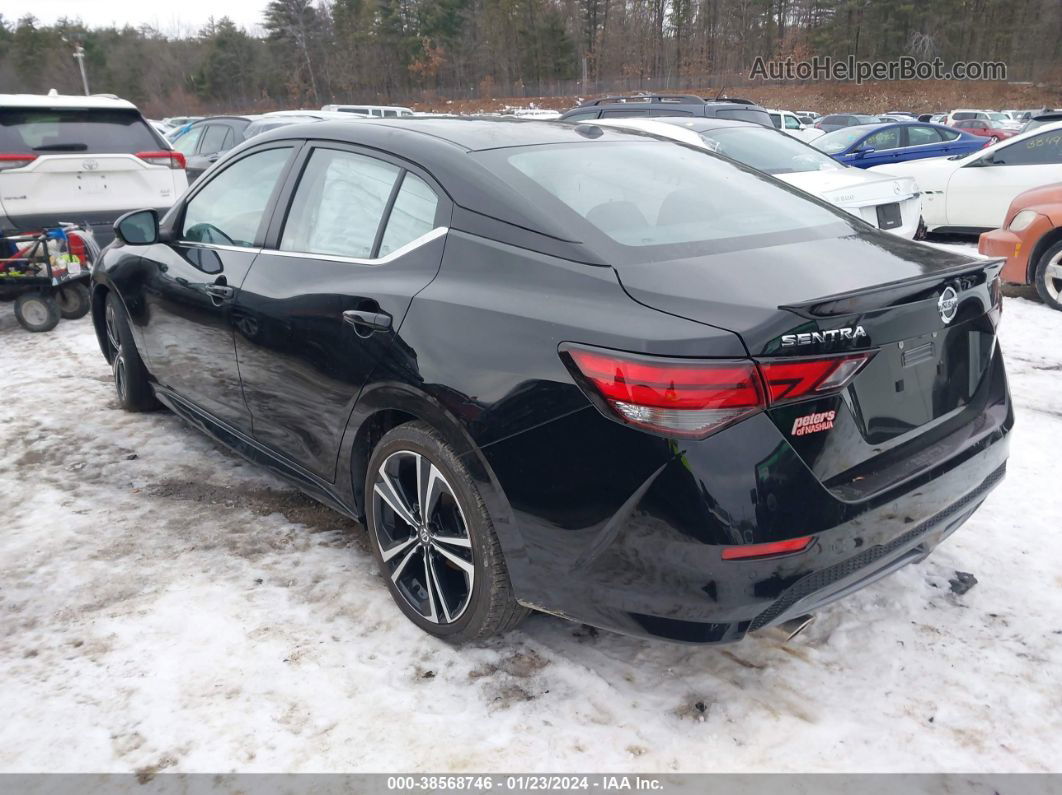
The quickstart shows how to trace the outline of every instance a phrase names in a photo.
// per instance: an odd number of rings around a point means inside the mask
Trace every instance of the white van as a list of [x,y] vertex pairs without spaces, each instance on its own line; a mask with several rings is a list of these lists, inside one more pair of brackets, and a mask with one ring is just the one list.
[[333,104],[322,106],[321,111],[327,111],[360,114],[372,117],[382,118],[403,117],[409,117],[414,115],[411,108],[396,106],[362,105],[341,105]]
[[145,120],[134,105],[124,100],[100,96],[26,95],[0,95],[0,234],[25,233],[64,222],[87,223],[101,246],[113,239],[112,223],[120,216],[133,209],[152,208],[165,212],[186,188],[185,159]]

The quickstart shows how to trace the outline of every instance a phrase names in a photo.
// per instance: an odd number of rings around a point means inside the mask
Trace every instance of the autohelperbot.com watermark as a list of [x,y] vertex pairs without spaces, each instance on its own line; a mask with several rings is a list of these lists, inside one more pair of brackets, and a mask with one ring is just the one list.
[[853,81],[859,84],[869,81],[912,80],[977,80],[998,81],[1007,80],[1007,64],[1000,61],[957,61],[948,65],[939,57],[929,60],[920,60],[909,55],[892,60],[870,61],[857,59],[853,56],[834,58],[830,56],[815,56],[808,60],[756,58],[749,75],[750,79],[771,80],[832,81]]

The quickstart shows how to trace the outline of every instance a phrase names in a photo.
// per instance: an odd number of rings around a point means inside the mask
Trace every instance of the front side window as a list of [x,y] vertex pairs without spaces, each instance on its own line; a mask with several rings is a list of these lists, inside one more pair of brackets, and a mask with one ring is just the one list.
[[993,163],[1000,165],[1051,165],[1062,164],[1062,130],[1055,130],[1036,135],[1003,147],[996,151],[993,156]]
[[377,233],[393,188],[401,170],[393,165],[358,153],[328,149],[317,149],[312,154],[297,187],[280,244],[282,250],[360,258],[371,258]]
[[384,256],[429,232],[434,228],[436,211],[438,206],[438,198],[434,191],[420,178],[407,172],[404,178],[390,213],[382,240],[378,256]]
[[785,125],[786,129],[800,129],[801,125],[799,120],[793,116],[784,116]]
[[263,151],[240,159],[213,177],[188,203],[185,209],[181,237],[188,241],[253,248],[268,203],[292,149],[286,147]]
[[866,134],[866,129],[842,128],[812,140],[811,145],[823,152],[833,155],[845,152]]
[[900,128],[893,127],[876,133],[868,137],[864,143],[877,151],[889,150],[894,149],[900,146],[901,133]]
[[205,129],[205,125],[192,127],[172,142],[173,148],[188,157],[192,155],[196,152],[197,145]]
[[773,233],[801,233],[843,223],[840,211],[836,212],[775,184],[771,179],[707,152],[659,142],[611,142],[598,145],[577,144],[529,147],[481,153],[480,157],[515,183],[524,182],[530,201],[536,191],[551,198],[619,245],[630,247],[667,246],[677,244],[712,244],[723,239],[760,239]]

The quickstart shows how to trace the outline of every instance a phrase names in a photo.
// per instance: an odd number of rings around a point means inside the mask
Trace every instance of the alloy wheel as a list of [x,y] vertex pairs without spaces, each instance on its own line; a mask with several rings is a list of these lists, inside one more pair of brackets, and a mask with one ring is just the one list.
[[373,488],[373,513],[376,539],[387,574],[404,601],[425,620],[439,624],[449,624],[458,620],[468,607],[475,583],[475,569],[472,545],[464,513],[456,494],[439,468],[424,456],[413,451],[401,450],[387,457],[376,472]]
[[118,328],[118,319],[116,311],[112,304],[108,302],[105,313],[105,325],[107,340],[113,354],[117,354],[120,347],[120,338]]
[[1044,284],[1047,292],[1050,297],[1055,303],[1059,303],[1062,295],[1062,251],[1059,251],[1046,267],[1044,274]]
[[112,365],[113,378],[117,394],[120,400],[125,400],[127,387],[127,376],[125,356],[121,349],[122,348],[118,348],[114,357]]

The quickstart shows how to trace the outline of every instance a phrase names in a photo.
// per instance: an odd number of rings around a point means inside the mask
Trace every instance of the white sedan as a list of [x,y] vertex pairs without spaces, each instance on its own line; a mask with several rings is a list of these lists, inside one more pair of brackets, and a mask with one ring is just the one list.
[[594,120],[593,125],[617,127],[645,132],[714,151],[764,172],[831,203],[879,228],[907,238],[915,237],[922,209],[918,189],[913,179],[889,177],[844,165],[814,148],[779,131],[749,122],[710,118],[666,117],[650,119],[624,118]]
[[973,234],[1001,227],[1010,204],[1017,195],[1029,189],[1062,181],[1062,121],[1038,128],[958,158],[933,158],[872,167],[869,171],[883,175],[914,177],[923,194],[923,215],[927,230]]

